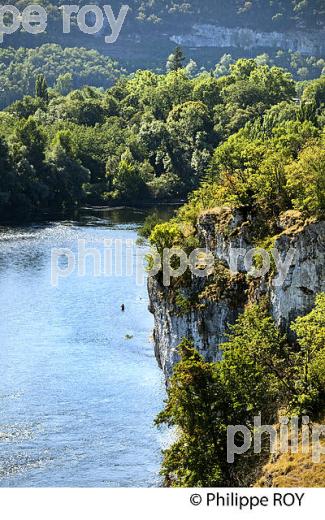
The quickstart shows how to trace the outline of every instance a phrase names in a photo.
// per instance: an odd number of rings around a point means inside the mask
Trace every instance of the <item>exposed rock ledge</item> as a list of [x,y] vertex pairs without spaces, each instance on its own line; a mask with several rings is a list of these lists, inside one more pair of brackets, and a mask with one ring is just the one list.
[[236,27],[232,28],[209,24],[194,24],[190,34],[174,35],[169,39],[179,45],[196,48],[204,47],[227,48],[236,48],[250,50],[259,48],[264,49],[268,48],[298,51],[303,54],[320,56],[325,51],[324,35],[323,31],[318,31],[308,32],[298,31],[282,33],[274,31],[272,32],[260,32],[247,28]]
[[[277,324],[284,330],[289,331],[291,321],[300,315],[304,315],[312,309],[317,293],[325,291],[325,222],[316,222],[301,226],[294,224],[288,218],[281,221],[282,231],[275,240],[274,246],[279,252],[281,259],[285,258],[291,247],[296,252],[281,286],[274,286],[275,275],[262,277],[251,283],[246,284],[246,267],[239,258],[237,269],[238,273],[234,273],[234,263],[231,252],[233,248],[251,249],[251,224],[239,213],[233,214],[228,210],[217,210],[205,213],[198,222],[198,231],[202,247],[206,247],[213,252],[216,260],[221,262],[226,269],[231,268],[232,272],[229,286],[226,291],[221,291],[217,298],[209,296],[210,288],[204,294],[204,290],[210,284],[209,280],[191,276],[189,283],[168,288],[163,286],[158,277],[148,279],[148,288],[150,300],[150,310],[154,316],[154,336],[156,357],[167,378],[171,375],[174,364],[178,361],[177,347],[184,337],[193,339],[198,350],[208,360],[216,360],[221,357],[218,346],[226,340],[229,324],[234,323],[247,301],[258,301],[261,296],[267,295],[271,303],[271,312]],[[175,300],[175,292],[190,300],[200,295],[201,299],[186,312],[181,312]]]

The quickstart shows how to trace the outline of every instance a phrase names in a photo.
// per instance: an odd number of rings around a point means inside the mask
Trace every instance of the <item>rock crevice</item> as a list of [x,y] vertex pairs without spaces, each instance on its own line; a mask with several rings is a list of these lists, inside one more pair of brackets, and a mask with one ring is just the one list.
[[[183,338],[192,339],[197,349],[207,361],[214,361],[220,359],[220,345],[226,341],[229,330],[229,325],[233,324],[248,302],[258,301],[265,295],[269,300],[271,314],[278,326],[284,331],[290,333],[290,324],[292,320],[311,311],[317,294],[325,291],[325,222],[313,222],[299,227],[290,225],[290,220],[274,240],[274,248],[282,261],[290,254],[294,254],[281,284],[275,283],[278,274],[272,272],[260,278],[250,279],[246,266],[241,257],[236,259],[236,273],[232,253],[234,249],[250,250],[253,246],[252,233],[252,222],[239,212],[233,213],[228,209],[219,209],[202,214],[197,224],[197,232],[202,246],[213,252],[217,264],[230,274],[227,290],[215,291],[218,280],[197,278],[192,274],[183,285],[180,281],[170,287],[164,287],[159,276],[149,278],[148,287],[150,302],[150,309],[154,317],[154,333],[155,351],[158,362],[168,380],[178,359],[177,348]],[[177,302],[176,293],[194,303],[182,311]]]

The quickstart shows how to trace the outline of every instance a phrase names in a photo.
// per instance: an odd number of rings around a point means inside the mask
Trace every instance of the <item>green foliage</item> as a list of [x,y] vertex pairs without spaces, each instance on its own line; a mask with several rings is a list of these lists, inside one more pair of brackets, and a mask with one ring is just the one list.
[[48,86],[45,78],[42,74],[37,76],[36,80],[35,89],[35,96],[42,99],[45,103],[47,103],[49,99],[48,90]]
[[[235,0],[228,0],[225,4],[225,0],[206,0],[203,5],[200,0],[189,0],[185,2],[181,0],[153,0],[149,2],[145,0],[130,0],[129,4],[132,10],[129,23],[138,30],[144,25],[148,27],[165,26],[169,24],[177,25],[181,16],[186,23],[192,23],[200,17],[201,23],[211,23],[212,19],[217,19],[221,25],[234,26],[241,24],[254,28],[258,27],[267,31],[300,28],[315,29],[324,27],[324,10],[322,0],[288,0],[284,2],[280,0],[253,0],[246,2]],[[58,3],[56,0],[37,0],[39,4],[46,6],[51,16],[49,30],[51,37],[57,30],[60,19],[56,7]],[[114,11],[118,11],[120,4],[118,0],[110,0]],[[27,0],[19,0],[19,7],[27,6]],[[84,0],[76,0],[75,4],[84,5]],[[99,5],[105,4],[104,0],[97,0]]]
[[61,95],[66,95],[71,91],[73,90],[73,77],[72,73],[68,72],[63,74],[59,75],[55,83],[55,90]]
[[205,485],[217,486],[221,484],[222,472],[219,461],[216,455],[219,451],[224,452],[222,444],[218,438],[218,431],[217,427],[220,422],[218,417],[224,411],[224,392],[221,384],[217,384],[217,377],[213,364],[206,364],[200,355],[195,351],[191,342],[184,340],[179,347],[181,362],[176,366],[168,392],[168,400],[164,411],[157,417],[157,425],[166,424],[179,427],[178,439],[164,454],[164,461],[162,473],[165,477],[165,483],[170,486],[181,487],[207,486]]
[[145,221],[143,225],[140,229],[138,233],[142,238],[149,238],[155,227],[163,222],[161,218],[157,212],[154,212],[147,217],[146,217]]
[[175,302],[178,309],[178,315],[180,316],[185,315],[191,312],[192,307],[192,303],[190,299],[185,296],[179,291],[176,295]]
[[122,198],[130,202],[134,202],[138,201],[145,191],[145,184],[138,169],[130,162],[126,159],[122,158],[115,173],[113,180],[113,187],[116,191],[116,198]]
[[290,390],[290,384],[287,380],[286,368],[288,361],[288,346],[263,306],[254,305],[247,308],[244,314],[240,316],[236,324],[232,327],[228,342],[222,345],[223,359],[220,365],[220,369],[227,384],[232,407],[245,423],[251,414],[256,415],[263,411],[263,419],[268,425],[276,419],[276,412],[280,403],[280,399],[285,392]]
[[210,109],[208,110],[213,110],[214,107],[222,102],[221,93],[221,86],[217,79],[208,74],[203,74],[197,78],[193,82],[193,97],[195,101],[200,101]]
[[308,84],[304,90],[302,100],[303,102],[308,103],[315,104],[317,109],[324,107],[325,103],[325,77],[323,76],[313,81]]
[[[119,77],[120,71],[115,62],[96,51],[83,48],[64,48],[59,45],[49,43],[34,49],[22,48],[17,49],[9,48],[0,48],[0,110],[24,96],[34,94],[37,82],[43,81],[42,76],[49,87],[54,87],[60,94],[65,95],[75,88],[79,88],[85,85],[107,88]],[[41,87],[41,99],[43,97],[45,85],[41,86],[39,82],[38,88]]]
[[55,139],[48,160],[47,168],[50,176],[50,183],[51,191],[49,199],[50,204],[57,208],[73,208],[85,200],[84,184],[89,181],[90,172],[79,163],[75,156],[70,134],[64,132],[58,134]]
[[310,216],[315,216],[322,217],[325,213],[325,149],[317,143],[302,150],[299,155],[296,161],[286,167],[287,186],[292,198],[294,208],[300,210]]
[[304,317],[298,318],[292,326],[292,330],[296,333],[300,348],[298,352],[294,354],[296,371],[295,376],[295,383],[297,391],[297,395],[293,397],[292,406],[297,406],[298,409],[304,413],[313,413],[314,415],[321,412],[325,402],[325,297],[324,293],[317,296],[315,307],[311,313]]
[[176,223],[170,222],[158,224],[153,230],[150,236],[149,240],[152,245],[155,245],[161,257],[163,253],[164,249],[171,249],[175,247],[180,246],[183,239],[182,233],[179,227]]
[[195,226],[200,213],[222,206],[244,209],[254,213],[258,232],[258,239],[262,240],[274,234],[277,218],[283,212],[293,209],[300,210],[305,218],[312,217],[320,219],[324,214],[324,138],[317,127],[310,121],[298,121],[298,111],[286,102],[275,106],[266,112],[262,120],[258,119],[230,137],[216,148],[210,166],[209,174],[197,190],[190,195],[188,203],[179,210],[176,218],[179,223],[188,223]]
[[[254,455],[251,450],[235,460],[234,464],[228,464],[226,455],[227,441],[227,426],[232,425],[245,425],[253,434],[255,417],[261,415],[262,424],[272,424],[277,421],[278,413],[286,409],[293,414],[310,413],[313,419],[324,413],[325,399],[324,359],[325,349],[325,299],[323,294],[317,298],[315,309],[306,317],[298,319],[291,328],[297,333],[299,344],[294,351],[270,318],[265,304],[249,306],[231,329],[228,342],[220,346],[223,353],[221,361],[214,363],[204,362],[192,343],[184,339],[179,348],[180,360],[175,367],[168,389],[168,397],[164,411],[158,415],[157,424],[177,427],[177,440],[164,453],[162,472],[167,486],[182,487],[249,486],[254,481],[257,467],[263,463],[263,448],[261,455]],[[235,441],[240,445],[240,438]]]
[[[200,186],[199,190],[190,196],[190,202],[180,212],[177,220],[193,230],[199,212],[220,205],[243,206],[261,213],[261,220],[276,219],[280,212],[294,208],[303,209],[307,215],[321,215],[323,205],[322,175],[315,175],[314,166],[306,167],[311,182],[305,187],[301,180],[305,160],[301,150],[309,146],[324,147],[320,136],[325,119],[318,82],[305,86],[304,103],[300,106],[292,100],[295,85],[289,73],[281,69],[256,62],[243,59],[229,65],[229,75],[218,79],[205,72],[191,79],[184,68],[162,75],[140,70],[129,78],[121,78],[108,90],[89,86],[71,90],[75,83],[73,73],[60,67],[73,50],[62,51],[57,45],[31,51],[29,58],[40,66],[32,69],[36,74],[35,97],[26,96],[0,113],[0,134],[6,141],[16,183],[10,185],[6,193],[16,189],[24,194],[13,204],[14,197],[9,197],[8,217],[25,212],[47,210],[54,204],[59,207],[71,206],[71,190],[66,204],[58,197],[51,197],[53,165],[47,175],[53,144],[58,133],[69,132],[72,155],[67,152],[70,158],[87,172],[87,180],[81,186],[78,174],[75,204],[84,200],[92,204],[180,200]],[[92,53],[87,66],[91,68],[98,55]],[[46,52],[52,53],[44,73],[42,64],[47,58]],[[8,72],[13,51],[7,50]],[[186,230],[186,244],[195,243]],[[318,159],[319,173],[323,167],[320,152]],[[114,70],[107,65],[107,71],[111,78]],[[36,193],[32,194],[32,186],[37,187]]]
[[174,52],[174,53],[169,56],[167,64],[167,71],[169,72],[173,71],[177,71],[182,68],[185,60],[186,59],[184,54],[181,48],[177,46]]
[[317,297],[315,309],[308,315],[302,318],[298,318],[293,328],[293,329],[297,334],[298,340],[302,348],[309,348],[316,352],[317,352],[325,347],[325,294],[321,294]]

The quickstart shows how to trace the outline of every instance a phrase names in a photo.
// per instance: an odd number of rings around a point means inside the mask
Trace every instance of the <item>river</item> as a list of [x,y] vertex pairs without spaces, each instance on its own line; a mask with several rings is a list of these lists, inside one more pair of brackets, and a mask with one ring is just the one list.
[[[87,262],[83,276],[75,270],[53,286],[53,252],[53,248],[69,248],[76,257],[80,240],[104,255],[104,240],[114,240],[134,241],[145,214],[139,210],[115,210],[111,212],[86,212],[76,221],[53,222],[20,227],[0,227],[0,487],[151,487],[160,485],[159,468],[161,460],[161,450],[168,441],[166,432],[160,432],[153,424],[155,416],[162,409],[165,392],[163,378],[155,360],[151,338],[153,319],[149,312],[146,284],[136,283],[135,276],[121,276],[116,272],[95,277],[91,259]],[[62,271],[65,265],[64,258],[60,258]],[[138,254],[132,249],[133,262]],[[126,312],[121,311],[122,302]]]

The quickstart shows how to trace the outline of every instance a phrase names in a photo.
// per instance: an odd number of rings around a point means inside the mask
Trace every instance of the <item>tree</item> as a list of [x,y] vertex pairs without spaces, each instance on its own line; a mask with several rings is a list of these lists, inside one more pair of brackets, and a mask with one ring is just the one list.
[[214,71],[213,72],[215,77],[220,78],[218,77],[226,76],[231,73],[230,72],[231,68],[230,68],[233,63],[232,55],[228,54],[224,54],[221,58],[219,62],[216,66]]
[[194,100],[203,102],[211,111],[218,104],[222,102],[221,96],[221,92],[220,83],[214,78],[207,74],[200,76],[194,80],[193,94]]
[[[323,416],[325,403],[325,293],[317,296],[315,308],[307,316],[297,319],[291,328],[297,335],[298,343],[295,349],[290,346],[285,336],[281,334],[269,314],[266,301],[248,306],[232,327],[227,342],[220,346],[223,358],[215,363],[205,362],[188,339],[184,339],[179,347],[180,361],[176,364],[168,389],[168,397],[165,408],[157,417],[157,424],[177,427],[177,440],[164,453],[162,471],[167,485],[177,487],[251,486],[256,477],[256,471],[270,453],[268,438],[262,438],[262,451],[256,455],[251,447],[231,464],[227,464],[227,427],[231,425],[243,425],[253,434],[255,430],[255,417],[261,416],[262,424],[275,424],[280,412],[301,416],[308,413],[315,419]],[[244,441],[240,432],[235,440],[238,447]]]
[[288,354],[285,340],[279,332],[263,306],[249,306],[233,327],[229,336],[229,342],[222,345],[223,359],[216,363],[207,363],[194,348],[192,341],[184,339],[179,348],[180,361],[175,367],[168,389],[168,397],[164,411],[158,415],[157,425],[165,424],[178,427],[177,441],[165,451],[162,469],[166,484],[175,487],[204,487],[244,485],[251,485],[250,478],[254,478],[254,469],[262,459],[250,450],[232,464],[227,464],[227,427],[231,425],[245,425],[252,433],[254,429],[254,418],[262,413],[262,420],[269,424],[274,422],[282,394],[288,389],[286,366]]
[[267,65],[258,66],[254,60],[239,59],[231,68],[231,77],[234,82],[225,88],[224,95],[228,103],[232,101],[243,107],[260,102],[269,107],[282,101],[289,101],[293,99],[296,94],[294,81],[290,73],[278,67],[270,67]]
[[200,102],[189,101],[174,107],[171,111],[167,119],[167,126],[173,141],[173,162],[174,168],[178,171],[184,182],[187,189],[197,184],[199,179],[203,174],[207,167],[211,156],[211,146],[213,138],[213,123],[207,106]]
[[311,103],[315,104],[317,109],[319,109],[325,105],[325,78],[324,76],[311,82],[307,85],[303,93],[302,101],[306,103]]
[[296,333],[299,347],[298,351],[292,354],[296,368],[294,377],[296,389],[296,395],[293,396],[292,405],[302,414],[322,415],[325,402],[325,293],[322,293],[317,296],[314,309],[310,313],[303,317],[298,318],[291,326],[292,331]]
[[258,66],[257,62],[253,59],[247,59],[243,58],[238,60],[235,63],[230,66],[230,72],[232,77],[236,80],[248,80],[252,72],[258,68]]
[[325,212],[325,152],[324,148],[316,144],[302,150],[299,155],[298,160],[287,166],[286,171],[288,189],[292,199],[294,207],[310,215],[322,216]]
[[[35,95],[35,81],[38,75],[46,76],[46,82],[50,88],[54,85],[57,91],[64,95],[72,90],[71,77],[76,88],[85,85],[91,85],[96,87],[109,88],[120,75],[120,70],[116,63],[109,58],[96,51],[84,49],[80,53],[80,48],[63,48],[59,45],[53,44],[46,44],[36,48],[20,48],[0,49],[0,68],[1,72],[0,87],[1,94],[0,99],[0,110],[26,95]],[[51,96],[56,93],[52,91]]]
[[153,199],[160,201],[167,201],[171,199],[178,199],[181,192],[184,192],[184,186],[180,180],[180,179],[175,173],[167,172],[157,177],[156,177],[148,182],[147,185],[151,194]]
[[53,141],[48,160],[47,168],[48,182],[51,188],[51,195],[48,203],[58,209],[74,208],[79,205],[85,198],[85,194],[84,185],[90,180],[90,172],[80,164],[76,158],[71,133],[66,131],[62,132],[58,132]]
[[0,216],[5,216],[7,211],[8,212],[13,209],[12,206],[12,195],[14,192],[19,190],[18,185],[18,180],[13,170],[10,158],[9,153],[8,147],[5,141],[0,137]]
[[132,159],[129,153],[122,154],[122,156],[113,179],[113,187],[116,191],[116,197],[131,202],[138,201],[141,196],[142,198],[146,191],[146,186],[141,176],[139,169]]
[[164,249],[171,249],[180,246],[183,238],[183,235],[177,223],[168,222],[166,223],[158,224],[153,230],[151,234],[149,239],[150,243],[156,247],[162,259]]
[[181,48],[178,45],[174,51],[169,57],[167,63],[167,71],[169,72],[173,71],[177,71],[182,68],[185,60],[186,59],[184,54]]
[[139,98],[147,108],[152,110],[153,115],[158,119],[165,120],[173,106],[187,101],[191,99],[192,91],[192,82],[188,77],[186,72],[183,68],[178,70],[170,72],[169,74],[163,75],[158,78],[156,86],[143,89],[143,95]]
[[56,90],[62,95],[67,95],[73,88],[73,75],[70,73],[64,73],[66,74],[61,74],[57,79],[55,86]]
[[44,164],[45,154],[45,136],[42,128],[38,125],[33,117],[29,117],[26,121],[22,120],[18,126],[15,133],[16,139],[14,145],[15,149],[15,153],[17,153],[18,157],[22,156],[27,159],[32,166],[39,171],[41,170]]
[[253,70],[249,78],[250,82],[251,82],[264,91],[263,102],[271,106],[282,101],[291,101],[296,95],[295,83],[291,74],[287,71],[278,67],[261,66]]
[[[255,60],[239,60],[225,76],[217,79],[206,71],[191,79],[186,68],[179,68],[164,75],[144,70],[122,79],[107,91],[103,90],[111,81],[116,70],[106,58],[101,59],[95,51],[86,51],[81,55],[77,50],[48,45],[32,51],[7,49],[0,50],[0,88],[6,89],[18,78],[20,100],[0,114],[0,134],[8,144],[17,193],[23,194],[16,205],[27,207],[27,199],[36,211],[48,206],[54,181],[68,177],[57,175],[58,170],[53,167],[53,150],[61,151],[61,164],[72,160],[76,169],[83,167],[91,174],[84,186],[79,201],[86,194],[88,202],[98,204],[115,197],[122,202],[144,197],[148,200],[164,200],[184,197],[206,177],[204,186],[191,197],[191,202],[184,210],[192,225],[200,212],[217,205],[244,206],[258,212],[262,223],[259,234],[265,233],[265,225],[272,220],[274,231],[276,218],[281,211],[305,206],[304,215],[321,216],[322,198],[322,180],[313,173],[311,164],[305,168],[311,181],[305,188],[301,182],[303,166],[294,165],[287,175],[286,167],[292,163],[299,163],[301,150],[313,146],[322,147],[319,137],[325,121],[321,82],[300,86],[298,94],[305,90],[305,99],[301,106],[291,99],[293,83],[291,76],[281,69],[258,65]],[[77,68],[81,83],[98,84],[104,88],[86,87],[71,91],[71,79],[75,84]],[[64,131],[70,133],[71,151],[63,146]],[[226,55],[221,61],[228,70],[233,59]],[[36,97],[23,96],[23,92],[33,93],[36,75]],[[55,140],[58,132],[62,132],[60,146]],[[14,188],[2,192],[13,195]],[[213,148],[217,149],[211,166]],[[57,86],[48,91],[47,84]],[[71,197],[68,188],[67,195],[70,204]]]
[[48,86],[45,78],[43,74],[41,74],[37,76],[35,84],[35,96],[40,98],[47,103],[49,100],[48,90]]
[[315,307],[309,314],[304,317],[297,318],[296,322],[292,327],[292,329],[297,335],[300,346],[305,349],[310,349],[314,352],[318,352],[323,349],[325,349],[325,293],[322,293],[317,296]]
[[187,74],[189,78],[192,78],[196,76],[198,70],[198,66],[196,62],[195,61],[191,59],[185,68]]
[[192,487],[219,486],[226,481],[221,468],[224,464],[226,444],[218,437],[220,430],[217,425],[221,422],[219,418],[223,413],[225,402],[222,385],[218,383],[217,375],[212,364],[205,363],[200,355],[194,350],[194,346],[190,341],[184,340],[179,347],[181,360],[176,366],[168,390],[168,400],[164,411],[159,414],[156,421],[157,425],[165,424],[179,427],[178,440],[164,452],[164,457],[162,473],[164,475],[166,484],[173,487]]
[[266,306],[256,304],[247,307],[243,315],[239,317],[235,325],[231,327],[231,332],[229,336],[229,341],[220,346],[223,353],[223,359],[220,366],[223,381],[227,388],[230,408],[235,411],[237,420],[243,421],[236,424],[249,424],[253,428],[252,418],[262,412],[266,424],[272,424],[276,419],[276,413],[280,403],[283,403],[284,397],[292,391],[291,382],[288,378],[287,366],[289,357],[289,349],[285,338],[279,331],[270,317]]

